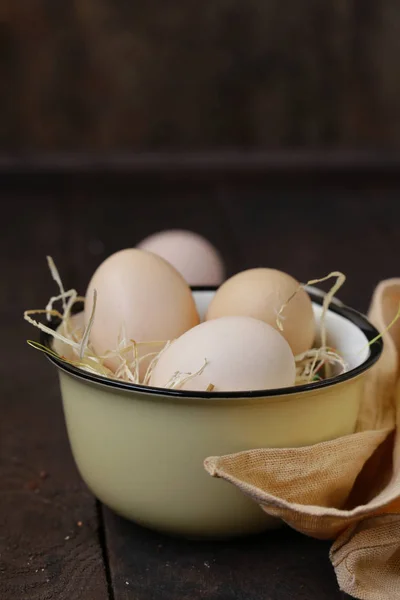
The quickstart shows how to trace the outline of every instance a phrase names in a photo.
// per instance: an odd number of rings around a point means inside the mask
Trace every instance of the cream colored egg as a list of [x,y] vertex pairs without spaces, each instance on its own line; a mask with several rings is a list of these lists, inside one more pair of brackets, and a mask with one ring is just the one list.
[[216,285],[220,285],[224,279],[224,265],[221,257],[219,253],[211,243],[203,237],[191,231],[179,230],[168,230],[151,235],[141,242],[137,247],[152,252],[160,256],[166,260],[176,268],[190,285],[196,286],[207,285],[211,286]]
[[[226,281],[219,289],[211,302],[206,315],[206,320],[231,315],[250,316],[261,320],[277,329],[277,315],[283,305],[299,287],[299,282],[289,275],[278,270],[265,268],[257,268],[240,272]],[[312,348],[315,336],[315,322],[311,300],[305,290],[301,289],[283,310],[282,315],[283,335],[290,345],[295,356]]]
[[[89,321],[93,304],[93,291],[97,290],[97,302],[94,321],[90,336],[90,343],[97,354],[104,355],[107,351],[117,349],[121,333],[128,340],[132,339],[136,342],[164,341],[174,339],[199,323],[199,318],[190,289],[180,274],[167,262],[154,254],[138,249],[126,249],[112,255],[101,264],[94,274],[87,289],[85,307],[85,325]],[[159,350],[162,346],[143,345],[138,348],[141,356],[149,352]],[[120,365],[120,359],[107,359],[105,364],[114,370]],[[143,363],[141,369],[142,377],[147,365]]]
[[179,389],[204,391],[211,383],[214,387],[214,391],[239,391],[273,389],[295,385],[295,363],[292,351],[283,337],[274,329],[262,321],[248,317],[224,317],[205,322],[188,331],[175,341],[161,354],[152,374],[150,386],[165,387],[178,372],[184,374],[198,372],[207,361],[201,373],[183,384]]

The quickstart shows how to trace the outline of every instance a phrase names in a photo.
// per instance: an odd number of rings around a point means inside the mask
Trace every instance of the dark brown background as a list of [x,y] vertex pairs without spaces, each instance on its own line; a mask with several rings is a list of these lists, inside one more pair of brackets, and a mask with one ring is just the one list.
[[196,0],[1,0],[0,7],[0,199],[2,203],[0,246],[0,583],[0,600],[343,600],[328,559],[329,543],[313,540],[288,529],[250,539],[221,543],[196,543],[163,537],[122,520],[100,504],[85,487],[73,463],[64,423],[56,374],[44,357],[27,346],[26,339],[36,334],[22,319],[23,309],[43,306],[55,289],[46,268],[45,255],[52,254],[66,284],[84,292],[92,272],[106,256],[161,228],[186,227],[207,236],[221,251],[229,274],[258,265],[277,267],[304,281],[340,269],[349,277],[339,297],[365,311],[375,284],[383,278],[399,275],[400,164],[395,155],[400,145],[399,4],[393,0],[216,0],[207,3]]
[[194,0],[148,0],[141,2],[121,0],[2,0],[0,7],[0,151],[107,150],[171,148],[184,149],[239,146],[244,147],[398,147],[400,142],[400,70],[398,66],[400,47],[400,4],[394,0],[263,0],[216,0],[209,2]]

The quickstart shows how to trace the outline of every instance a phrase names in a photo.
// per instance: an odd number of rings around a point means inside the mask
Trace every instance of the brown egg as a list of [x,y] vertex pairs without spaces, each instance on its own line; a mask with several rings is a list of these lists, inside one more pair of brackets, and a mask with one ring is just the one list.
[[196,233],[190,231],[180,230],[169,230],[153,234],[138,244],[138,248],[152,252],[160,256],[166,260],[176,268],[190,285],[197,286],[209,286],[220,285],[224,279],[224,266],[220,254],[208,240]]
[[[219,289],[211,302],[206,315],[206,321],[224,316],[250,316],[261,320],[278,330],[277,316],[282,306],[299,287],[299,282],[286,273],[274,269],[262,268],[257,268],[240,272],[226,281]],[[302,353],[312,347],[315,335],[315,322],[311,300],[305,290],[301,289],[283,310],[281,318],[283,328],[282,335],[286,339],[295,355]]]
[[[138,342],[163,341],[174,339],[199,323],[199,316],[189,287],[181,275],[166,261],[152,253],[136,249],[126,249],[112,255],[101,264],[94,274],[87,289],[85,307],[85,326],[88,322],[93,308],[93,291],[97,290],[97,302],[94,321],[90,336],[90,342],[97,354],[102,355],[107,351],[116,349],[121,331],[125,332],[126,339]],[[159,350],[161,346],[148,345],[139,348],[141,355],[153,351]],[[115,370],[120,363],[118,358],[106,360],[105,365]],[[143,375],[147,364],[143,363],[140,374]]]

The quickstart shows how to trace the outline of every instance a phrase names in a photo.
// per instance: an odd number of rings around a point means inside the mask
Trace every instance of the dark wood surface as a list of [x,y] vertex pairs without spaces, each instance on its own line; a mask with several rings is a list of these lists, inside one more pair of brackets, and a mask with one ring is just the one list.
[[72,460],[64,426],[56,374],[42,355],[27,347],[25,341],[36,334],[22,319],[23,309],[43,306],[55,288],[46,268],[45,254],[53,255],[66,284],[84,292],[90,275],[101,260],[117,249],[133,245],[144,236],[156,230],[171,227],[187,227],[202,233],[220,248],[230,273],[261,264],[286,270],[301,280],[322,276],[332,269],[341,269],[349,276],[340,298],[365,311],[375,284],[382,278],[399,275],[400,181],[378,173],[350,178],[333,172],[328,179],[289,172],[241,179],[226,174],[209,177],[198,168],[197,175],[183,176],[156,172],[144,175],[76,175],[67,172],[4,176],[0,194],[3,205],[0,244],[0,313],[2,338],[0,368],[0,599],[5,600],[71,599],[84,600],[338,600],[345,597],[339,590],[328,557],[329,543],[312,540],[287,529],[247,539],[215,543],[192,542],[164,537],[123,520],[97,503],[80,479]]
[[280,0],[215,0],[211,3],[194,0],[148,0],[144,3],[121,0],[83,0],[79,2],[38,0],[2,0],[0,7],[0,66],[2,86],[0,97],[0,148],[37,151],[88,150],[192,149],[235,146],[265,148],[290,147],[400,147],[400,73],[398,68],[400,7],[396,0],[354,0],[350,3],[331,0],[287,0],[283,11]]
[[[59,254],[63,247],[58,204],[45,203],[33,193],[17,192],[2,198],[5,218],[2,225],[0,268],[3,278],[0,299],[2,343],[0,367],[1,392],[0,447],[0,598],[30,600],[84,598],[106,600],[108,596],[96,501],[81,483],[69,450],[61,409],[56,373],[48,369],[40,353],[30,352],[25,342],[32,334],[20,319],[27,300],[29,306],[40,306],[52,287],[43,264],[43,249],[48,246],[49,252]],[[29,212],[29,202],[36,203],[36,207]],[[53,231],[47,231],[47,226],[54,227]]]

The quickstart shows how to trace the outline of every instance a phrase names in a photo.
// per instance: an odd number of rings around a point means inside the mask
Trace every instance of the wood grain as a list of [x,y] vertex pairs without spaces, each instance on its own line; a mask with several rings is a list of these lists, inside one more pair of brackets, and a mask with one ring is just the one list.
[[326,178],[330,176],[343,183],[343,176],[351,177],[356,182],[378,177],[381,183],[384,177],[394,178],[397,183],[400,166],[400,152],[365,149],[353,150],[334,149],[321,151],[316,149],[266,150],[245,150],[236,148],[228,150],[218,149],[205,151],[175,152],[68,152],[46,153],[35,154],[9,153],[0,155],[0,173],[4,179],[11,177],[15,185],[15,175],[34,176],[38,178],[66,175],[70,178],[86,175],[98,183],[100,178],[118,175],[119,185],[129,175],[131,180],[146,177],[173,177],[174,183],[192,177],[201,177],[209,182],[214,178],[228,177],[231,183],[241,177],[255,183],[254,177],[259,177],[264,186],[266,175],[280,177],[280,183],[285,182],[285,176],[290,177],[302,175],[323,178],[324,186],[333,181]]
[[307,538],[287,529],[247,539],[224,542],[207,542],[176,540],[153,533],[121,519],[105,509],[105,520],[107,531],[109,556],[115,600],[243,600],[339,600],[345,597],[338,589],[333,570],[328,561],[329,544]]
[[0,368],[1,393],[0,403],[0,597],[4,600],[49,600],[55,598],[62,600],[107,600],[108,593],[99,534],[99,523],[95,500],[82,483],[73,463],[65,432],[57,376],[43,356],[28,347],[25,339],[36,337],[35,332],[22,322],[23,309],[42,307],[49,293],[54,290],[46,270],[45,253],[61,253],[65,239],[65,230],[55,197],[50,202],[29,192],[24,194],[13,194],[7,197],[7,222],[3,224],[0,246],[0,270],[3,280],[0,298],[0,314],[2,338]]
[[400,8],[396,0],[339,2],[332,0],[288,0],[283,11],[279,0],[219,0],[212,3],[200,3],[193,0],[150,0],[145,3],[103,0],[60,1],[56,4],[40,0],[3,0],[0,9],[0,66],[4,91],[0,96],[0,148],[30,151],[152,149],[183,149],[249,147],[400,147],[399,73],[398,69]]

